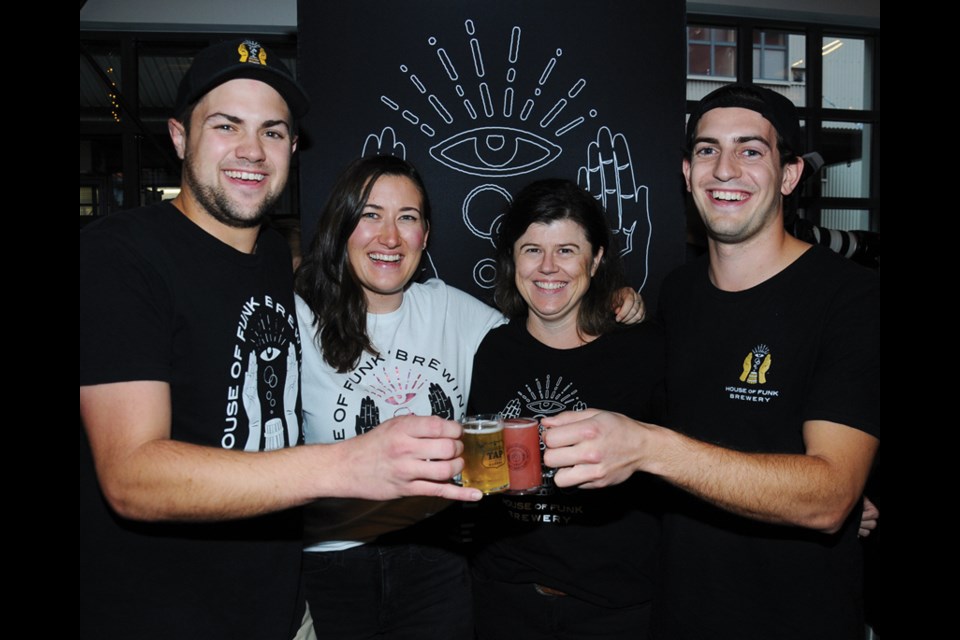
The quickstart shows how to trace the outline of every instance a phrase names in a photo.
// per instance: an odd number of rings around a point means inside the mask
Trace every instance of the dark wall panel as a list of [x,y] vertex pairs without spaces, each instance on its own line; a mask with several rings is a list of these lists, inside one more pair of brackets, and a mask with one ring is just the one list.
[[406,157],[424,173],[435,212],[429,249],[430,267],[436,275],[486,300],[494,273],[491,257],[498,219],[511,194],[529,181],[546,176],[577,179],[604,202],[612,228],[622,248],[630,279],[652,303],[663,276],[684,258],[684,228],[680,149],[684,119],[684,3],[668,0],[594,2],[583,0],[468,1],[422,0],[399,3],[380,0],[343,2],[299,2],[299,75],[314,104],[304,126],[306,141],[301,163],[303,238],[310,238],[335,176],[350,160],[364,153],[387,152]]

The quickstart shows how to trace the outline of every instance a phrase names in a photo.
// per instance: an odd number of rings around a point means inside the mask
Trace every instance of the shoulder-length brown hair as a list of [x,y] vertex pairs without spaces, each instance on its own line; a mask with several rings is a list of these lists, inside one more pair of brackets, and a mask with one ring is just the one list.
[[338,372],[343,373],[357,366],[363,351],[378,354],[367,335],[366,324],[367,305],[363,288],[349,264],[347,242],[358,224],[374,184],[381,176],[401,176],[410,179],[419,191],[422,199],[421,219],[426,229],[430,227],[431,211],[425,185],[418,171],[408,161],[392,156],[386,155],[361,158],[351,163],[338,178],[322,214],[309,248],[295,277],[295,290],[313,311],[316,340],[325,361]]
[[536,223],[548,224],[562,220],[571,220],[582,228],[591,247],[593,257],[603,248],[603,254],[589,287],[581,302],[578,314],[578,331],[595,336],[609,332],[617,327],[614,312],[619,290],[626,286],[624,272],[618,249],[614,245],[608,222],[601,206],[594,197],[571,181],[560,179],[546,179],[529,184],[518,193],[501,221],[496,252],[497,274],[495,289],[495,300],[502,312],[513,320],[527,318],[528,308],[515,283],[514,246],[530,225]]

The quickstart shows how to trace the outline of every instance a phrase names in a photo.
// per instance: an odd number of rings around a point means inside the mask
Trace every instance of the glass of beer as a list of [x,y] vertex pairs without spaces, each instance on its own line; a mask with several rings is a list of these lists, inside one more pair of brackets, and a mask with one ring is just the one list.
[[487,494],[501,492],[509,487],[510,477],[504,446],[504,425],[500,417],[494,414],[467,416],[462,422],[464,447],[463,456],[465,463],[461,476],[462,486],[476,488]]
[[539,430],[539,421],[534,418],[521,417],[504,419],[504,442],[509,470],[510,485],[509,494],[522,494],[534,492],[540,488],[542,480],[541,469],[541,454]]

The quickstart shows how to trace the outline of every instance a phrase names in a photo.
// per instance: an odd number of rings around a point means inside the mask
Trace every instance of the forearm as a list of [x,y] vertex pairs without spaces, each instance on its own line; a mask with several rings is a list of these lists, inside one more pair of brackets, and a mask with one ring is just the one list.
[[719,507],[746,517],[772,523],[800,526],[826,532],[837,531],[859,499],[862,487],[844,481],[831,461],[819,455],[791,454],[743,453],[698,441],[658,426],[653,449],[657,454],[638,466]]
[[638,471],[653,474],[721,508],[751,518],[768,522],[800,526],[827,532],[838,530],[861,495],[878,445],[877,438],[856,429],[827,421],[809,421],[803,425],[805,454],[745,453],[698,441],[666,428],[636,421],[622,415],[593,410],[568,412],[544,420],[545,464],[558,468],[555,478],[557,485],[599,488],[622,482]]
[[251,517],[304,504],[315,498],[349,494],[358,487],[348,487],[349,470],[342,468],[349,456],[337,455],[339,448],[335,446],[307,446],[268,452],[252,453],[226,450],[164,439],[143,443],[119,464],[103,465],[98,471],[105,496],[113,508],[123,517],[148,521],[208,521]]
[[137,381],[80,388],[80,414],[85,426],[101,489],[110,505],[123,517],[141,520],[218,520],[248,517],[300,505],[317,498],[337,496],[384,500],[410,495],[431,496],[462,500],[478,500],[483,495],[477,490],[454,486],[449,480],[462,469],[460,425],[434,417],[406,416],[389,420],[367,434],[335,444],[302,446],[266,452],[244,452],[171,440],[170,436],[171,405],[168,384],[154,381]]

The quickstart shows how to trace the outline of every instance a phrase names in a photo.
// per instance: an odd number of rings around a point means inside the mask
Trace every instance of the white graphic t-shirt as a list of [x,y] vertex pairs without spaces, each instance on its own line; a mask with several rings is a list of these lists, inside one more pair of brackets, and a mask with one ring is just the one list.
[[[464,417],[476,349],[489,330],[506,322],[500,313],[463,292],[434,279],[423,284],[415,283],[405,292],[401,306],[391,314],[367,314],[367,332],[380,355],[364,353],[355,369],[339,374],[325,362],[315,339],[312,310],[298,297],[295,301],[303,348],[302,395],[305,442],[310,443],[335,443],[367,432],[388,419],[403,415],[438,415],[454,421]],[[370,541],[382,534],[409,526],[438,511],[446,502],[435,499],[413,498],[387,502],[335,499],[320,500],[309,507],[305,516],[307,551],[343,550]]]

